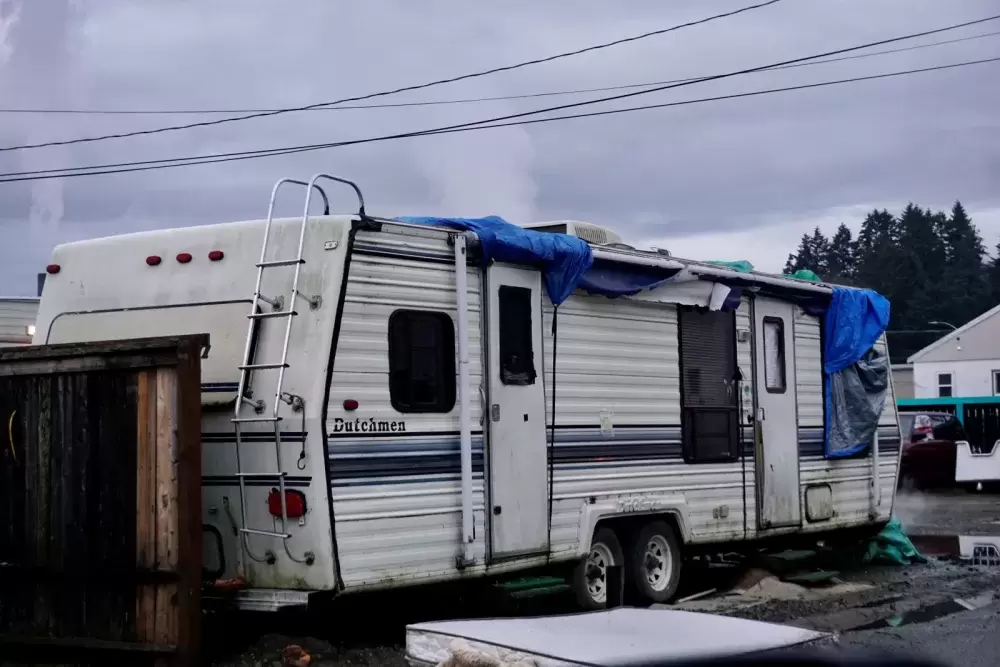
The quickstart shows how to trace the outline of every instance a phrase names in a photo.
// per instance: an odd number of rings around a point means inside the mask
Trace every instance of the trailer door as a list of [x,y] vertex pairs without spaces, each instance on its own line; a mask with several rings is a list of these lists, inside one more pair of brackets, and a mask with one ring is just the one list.
[[757,450],[757,471],[759,487],[760,529],[769,529],[800,525],[799,470],[793,318],[793,304],[765,297],[754,298],[755,370],[757,406],[755,417],[756,434],[760,445]]
[[548,548],[548,480],[544,396],[542,373],[542,341],[541,280],[538,271],[495,264],[488,268],[488,388],[489,408],[486,412],[488,428],[492,553],[495,557],[542,552]]

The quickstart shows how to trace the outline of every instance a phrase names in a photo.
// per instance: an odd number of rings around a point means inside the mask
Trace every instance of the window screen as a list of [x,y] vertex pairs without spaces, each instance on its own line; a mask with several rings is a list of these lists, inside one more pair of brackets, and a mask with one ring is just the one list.
[[533,385],[536,379],[536,375],[532,345],[532,291],[528,288],[501,286],[498,291],[500,378],[504,385]]
[[397,310],[389,317],[389,379],[391,404],[397,411],[406,413],[429,412],[450,412],[455,404],[456,384],[454,327],[450,316],[444,313],[425,311]]
[[679,335],[681,378],[682,425],[685,458],[690,462],[728,461],[738,458],[739,438],[738,388],[735,343],[735,313],[701,311],[691,308],[680,308]]
[[952,397],[953,395],[952,373],[939,373],[937,377],[938,379],[938,397]]
[[785,393],[786,387],[784,323],[780,318],[764,317],[763,322],[763,337],[764,355],[765,387],[769,393]]

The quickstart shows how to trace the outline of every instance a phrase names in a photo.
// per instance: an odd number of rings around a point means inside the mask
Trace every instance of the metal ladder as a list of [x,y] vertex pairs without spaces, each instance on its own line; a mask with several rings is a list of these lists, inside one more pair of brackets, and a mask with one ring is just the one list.
[[[308,302],[313,309],[319,307],[319,297],[308,298],[299,291],[301,268],[305,263],[303,252],[312,195],[314,189],[319,192],[324,202],[324,215],[329,215],[329,200],[324,190],[316,184],[319,179],[326,179],[349,185],[355,192],[360,203],[359,214],[363,220],[366,216],[363,197],[357,185],[350,181],[326,174],[315,174],[308,183],[288,178],[278,180],[271,193],[254,292],[248,317],[249,322],[237,395],[232,421],[235,429],[237,473],[240,494],[241,524],[240,532],[244,551],[251,560],[272,564],[277,560],[274,552],[268,549],[263,556],[258,556],[251,548],[249,537],[253,535],[280,539],[287,555],[293,562],[311,565],[316,558],[311,551],[304,552],[301,558],[296,556],[290,550],[285,481],[288,473],[283,469],[281,450],[281,404],[286,403],[299,411],[305,409],[301,400],[283,392],[283,384],[287,361],[292,322],[297,313],[295,307],[299,298]],[[247,527],[246,479],[274,478],[275,472],[245,472],[242,465],[243,427],[249,424],[271,424],[273,429],[278,481],[281,506],[281,530],[258,529]],[[276,198],[281,187],[288,183],[307,187],[307,191],[300,229],[296,257],[289,259],[267,259],[267,254]],[[254,352],[253,345],[258,321],[268,319],[284,319],[286,323],[280,361],[264,363],[252,358]],[[261,400],[252,400],[248,393],[250,376],[255,371],[274,371],[278,371],[271,416],[262,416],[266,404]],[[260,293],[265,269],[295,266],[291,289],[287,299],[282,296],[271,298]],[[261,301],[271,306],[271,312],[258,312]],[[244,416],[244,407],[250,407],[255,416]]]

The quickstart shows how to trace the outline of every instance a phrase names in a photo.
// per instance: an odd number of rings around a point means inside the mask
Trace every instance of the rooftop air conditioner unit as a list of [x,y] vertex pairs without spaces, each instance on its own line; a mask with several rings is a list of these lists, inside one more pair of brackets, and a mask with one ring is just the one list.
[[541,232],[560,233],[578,237],[594,245],[622,244],[622,237],[613,230],[595,224],[579,221],[563,220],[561,221],[551,221],[525,224],[524,228],[530,229]]

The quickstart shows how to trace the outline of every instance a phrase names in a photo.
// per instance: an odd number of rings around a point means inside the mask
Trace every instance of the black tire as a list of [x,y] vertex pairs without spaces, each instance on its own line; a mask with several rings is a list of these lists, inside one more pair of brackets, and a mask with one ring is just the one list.
[[[596,610],[606,608],[607,601],[606,574],[599,574],[590,568],[599,567],[598,563],[602,563],[605,568],[609,565],[624,565],[624,556],[620,541],[613,530],[607,527],[599,527],[594,533],[589,554],[582,559],[575,569],[573,577],[573,589],[579,605],[586,610]],[[610,558],[610,562],[605,562]]]
[[634,596],[643,602],[652,603],[667,603],[676,595],[681,573],[682,557],[679,541],[675,531],[670,524],[662,520],[652,520],[637,531],[630,543],[626,557],[626,584]]

